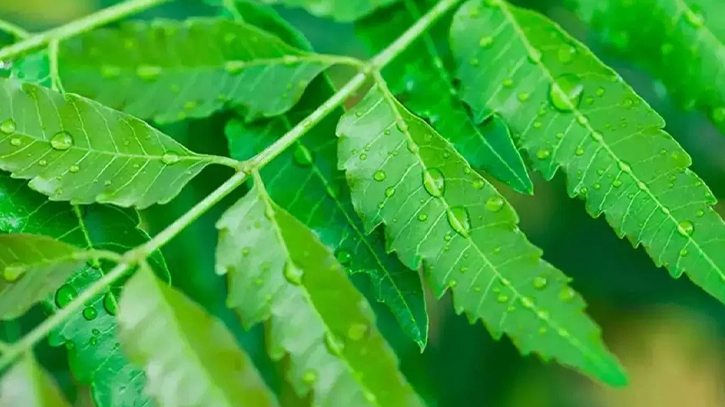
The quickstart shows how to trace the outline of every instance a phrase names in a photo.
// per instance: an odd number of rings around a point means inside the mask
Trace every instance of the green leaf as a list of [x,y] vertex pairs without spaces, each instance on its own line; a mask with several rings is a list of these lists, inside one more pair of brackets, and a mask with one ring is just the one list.
[[50,87],[51,83],[48,54],[46,51],[41,51],[21,58],[13,62],[10,78],[33,83],[41,86]]
[[119,312],[119,335],[124,350],[132,361],[143,367],[147,374],[146,392],[162,407],[192,406],[217,407],[248,406],[261,407],[277,405],[246,354],[240,349],[234,337],[222,322],[209,314],[181,293],[155,277],[147,267],[143,266],[135,276],[130,279],[121,298]]
[[110,106],[141,118],[163,122],[206,117],[226,106],[244,108],[249,119],[275,116],[286,112],[298,101],[309,82],[325,69],[339,60],[334,57],[305,52],[286,44],[279,38],[255,26],[222,18],[195,18],[185,21],[158,20],[150,23],[144,22],[123,23],[118,29],[103,29],[92,31],[64,44],[59,62],[61,77],[66,88]]
[[337,21],[344,22],[351,22],[371,13],[376,9],[385,7],[400,0],[259,0],[263,3],[274,5],[282,5],[290,7],[301,7],[314,16],[331,18]]
[[[519,192],[532,194],[533,186],[521,156],[515,146],[505,125],[496,116],[481,125],[475,123],[458,96],[447,68],[450,64],[447,57],[436,48],[432,35],[448,29],[449,20],[445,19],[434,26],[431,33],[425,33],[399,56],[383,69],[383,75],[390,85],[391,90],[410,111],[423,118],[441,135],[453,144],[476,170],[487,173]],[[412,0],[406,0],[402,3],[382,10],[359,23],[356,31],[374,53],[379,52],[399,36],[420,17],[417,6]]]
[[[349,274],[364,273],[370,275],[376,299],[386,304],[395,316],[403,331],[422,348],[426,346],[428,334],[428,319],[421,282],[417,274],[409,270],[393,255],[386,252],[381,232],[367,236],[351,203],[349,190],[343,173],[336,169],[337,154],[334,136],[338,119],[343,113],[343,109],[337,109],[312,129],[291,148],[261,170],[262,177],[273,200],[315,232],[324,244],[333,249]],[[231,156],[239,160],[249,159],[278,138],[333,94],[335,90],[326,78],[322,77],[314,81],[298,105],[284,116],[263,122],[247,123],[233,119],[225,126]],[[264,28],[303,49],[311,49],[302,36],[295,30],[270,11],[265,14],[261,8],[245,2],[236,2],[237,8],[247,21]]]
[[270,320],[270,355],[278,360],[289,354],[290,360],[289,379],[300,395],[313,391],[313,404],[329,406],[423,406],[398,369],[395,355],[375,326],[374,316],[367,302],[347,278],[335,256],[321,243],[313,232],[271,201],[258,174],[254,173],[255,187],[223,215],[217,226],[220,232],[217,260],[218,272],[228,274],[229,286],[228,305],[239,313],[242,321],[248,326]]
[[[135,210],[98,205],[76,207],[60,202],[50,202],[43,196],[29,189],[22,181],[11,179],[9,175],[0,173],[0,231],[7,233],[31,233],[48,235],[78,247],[89,249],[110,250],[122,253],[147,241],[150,237],[142,230],[137,228],[140,222],[138,214]],[[74,374],[81,382],[91,385],[91,393],[97,407],[147,407],[151,401],[142,392],[144,377],[141,371],[130,365],[118,345],[116,335],[117,321],[115,316],[117,305],[116,294],[119,289],[115,288],[90,300],[83,312],[74,315],[51,335],[51,343],[68,347],[71,368]],[[78,267],[73,275],[45,304],[51,309],[63,306],[78,294],[101,277],[113,265],[92,263]],[[159,273],[168,277],[164,260],[159,252],[155,252],[149,259]]]
[[[463,88],[462,97],[472,108],[478,121],[483,120],[492,112],[500,114],[514,132],[520,135],[518,142],[533,158],[533,166],[550,179],[560,166],[567,173],[569,194],[586,197],[588,210],[594,217],[603,213],[619,237],[627,236],[634,245],[642,244],[657,265],[665,265],[675,278],[686,272],[692,281],[725,303],[725,252],[722,247],[725,236],[725,224],[711,207],[716,201],[709,189],[698,176],[688,169],[692,159],[663,128],[665,123],[617,74],[603,64],[588,50],[543,16],[499,2],[488,7],[477,1],[470,1],[460,9],[451,28],[451,44],[456,57]],[[492,38],[490,45],[480,47],[481,38]],[[501,88],[503,81],[511,81],[511,88]]]
[[57,289],[73,272],[86,262],[85,258],[77,255],[81,252],[75,247],[46,236],[27,234],[11,234],[9,235],[0,235],[0,269],[4,278],[0,278],[0,319],[12,319],[20,316],[26,312],[35,304]]
[[95,102],[73,94],[63,94],[32,84],[0,79],[0,87],[4,91],[0,97],[0,169],[12,172],[15,178],[30,179],[30,187],[49,196],[53,200],[68,200],[81,205],[96,202],[143,208],[171,200],[189,180],[211,163],[227,161],[214,157],[196,154],[142,121],[103,106]]
[[40,367],[30,353],[24,357],[2,376],[0,383],[0,407],[70,407],[51,376]]
[[[453,146],[422,120],[409,113],[379,82],[359,104],[342,118],[338,127],[340,167],[346,170],[355,206],[369,231],[384,222],[388,245],[409,268],[418,269],[422,264],[434,291],[441,297],[448,287],[453,293],[456,312],[466,312],[470,320],[481,319],[495,338],[507,333],[523,353],[537,352],[545,361],[552,358],[612,385],[623,385],[627,381],[615,358],[611,356],[600,339],[599,328],[583,313],[584,301],[567,285],[568,277],[541,259],[541,250],[530,244],[519,230],[517,215],[500,194],[467,164]],[[369,156],[363,160],[358,152],[367,150]]]
[[639,0],[635,1],[617,0],[568,0],[577,7],[578,15],[598,33],[601,40],[618,55],[634,61],[663,82],[672,96],[687,109],[697,108],[708,115],[721,132],[725,134],[725,8],[722,2],[717,0]]

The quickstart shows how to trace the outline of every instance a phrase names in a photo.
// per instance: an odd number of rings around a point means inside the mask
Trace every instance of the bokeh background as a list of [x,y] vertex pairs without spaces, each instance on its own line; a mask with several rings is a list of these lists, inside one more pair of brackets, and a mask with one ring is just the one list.
[[[641,248],[635,249],[625,240],[618,239],[603,219],[591,219],[581,201],[567,198],[562,176],[546,183],[535,174],[535,196],[521,196],[500,185],[500,189],[520,213],[522,228],[533,242],[544,249],[546,259],[574,278],[573,285],[589,302],[589,313],[603,328],[606,342],[630,372],[631,385],[624,389],[608,389],[565,369],[530,356],[521,357],[507,339],[494,343],[481,323],[471,326],[463,316],[454,315],[448,296],[438,301],[430,297],[431,340],[424,354],[402,334],[385,308],[377,305],[378,324],[399,355],[404,373],[432,407],[652,407],[725,407],[725,306],[715,301],[684,278],[673,281],[664,269],[657,269]],[[693,157],[695,170],[721,199],[725,197],[725,136],[718,133],[700,113],[686,111],[670,99],[662,85],[629,63],[612,56],[580,22],[554,0],[518,0],[525,5],[544,12],[593,49],[598,56],[615,69],[668,121],[667,129]],[[163,249],[175,284],[213,313],[227,321],[270,382],[280,392],[287,406],[305,406],[305,402],[292,397],[279,379],[279,368],[266,359],[262,330],[245,332],[224,305],[224,283],[214,272],[215,221],[224,208],[240,195],[241,191],[212,210]],[[50,28],[113,4],[115,0],[0,0],[0,17],[34,31]],[[312,17],[301,10],[279,9],[280,13],[302,31],[318,51],[366,57],[365,47],[355,38],[353,25],[338,24]],[[153,235],[222,183],[228,173],[211,169],[185,189],[181,195],[169,204],[144,212],[145,225]],[[227,115],[221,114],[205,120],[185,122],[162,129],[198,152],[226,154],[226,142],[222,132]],[[86,388],[78,387],[68,373],[67,360],[63,349],[44,346],[38,352],[77,406],[90,406]],[[200,0],[179,0],[142,13],[135,18],[173,17],[178,18],[215,12]],[[21,320],[0,324],[0,335],[14,341],[44,316],[38,311]],[[335,72],[333,80],[345,81],[344,74]]]

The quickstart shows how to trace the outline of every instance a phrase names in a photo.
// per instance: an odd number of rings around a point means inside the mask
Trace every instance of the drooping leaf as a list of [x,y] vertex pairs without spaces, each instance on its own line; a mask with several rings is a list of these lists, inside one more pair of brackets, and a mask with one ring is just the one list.
[[[29,189],[23,181],[11,179],[9,175],[0,173],[0,232],[11,233],[42,233],[81,248],[110,250],[122,253],[147,241],[150,237],[138,227],[139,217],[135,210],[98,205],[83,207],[76,207],[60,202],[50,202],[43,196]],[[97,407],[148,407],[151,401],[143,393],[144,376],[141,371],[129,364],[118,344],[116,332],[117,287],[92,299],[83,311],[74,315],[51,335],[51,343],[56,346],[64,345],[68,348],[71,368],[77,379],[91,386],[91,393]],[[75,273],[45,304],[52,310],[64,306],[88,286],[96,281],[114,265],[92,262],[77,268]],[[159,273],[168,276],[164,260],[159,252],[155,252],[149,259]]]
[[[470,320],[481,319],[496,339],[506,332],[524,354],[535,352],[545,359],[554,359],[612,385],[623,385],[626,379],[616,360],[607,350],[601,340],[599,329],[583,312],[584,302],[567,284],[568,278],[560,271],[541,259],[541,250],[530,244],[519,230],[517,215],[500,194],[467,164],[450,144],[423,121],[406,110],[379,82],[359,104],[342,118],[338,127],[340,167],[346,170],[354,204],[368,231],[384,223],[388,245],[409,268],[416,269],[422,265],[435,292],[440,296],[450,287],[456,312],[466,312]],[[359,152],[368,150],[368,156],[362,160]]]
[[222,18],[196,18],[185,21],[158,20],[150,23],[144,22],[125,23],[118,28],[92,31],[66,43],[61,52],[60,67],[61,77],[66,88],[110,106],[141,118],[164,122],[205,117],[227,106],[244,108],[249,118],[276,116],[289,110],[299,99],[310,81],[337,60],[333,57],[304,52],[285,43],[279,38],[255,26]]
[[64,398],[52,377],[39,366],[31,354],[27,354],[10,369],[4,373],[0,382],[0,407],[71,407]]
[[210,164],[224,161],[214,157],[196,154],[142,121],[103,106],[95,102],[73,94],[62,94],[46,88],[13,80],[0,79],[0,169],[12,172],[15,178],[29,179],[32,188],[49,196],[51,200],[68,200],[73,203],[86,204],[97,202],[142,208],[171,200],[189,180]]
[[583,21],[587,22],[593,30],[599,33],[600,40],[618,55],[634,61],[662,81],[671,95],[687,109],[696,108],[708,115],[721,132],[725,134],[725,4],[717,0],[568,0]]
[[[533,192],[533,186],[521,156],[515,146],[507,129],[496,116],[484,124],[476,124],[460,100],[447,68],[450,64],[447,56],[438,51],[433,39],[435,34],[446,33],[450,23],[449,19],[443,19],[404,51],[383,69],[383,75],[388,82],[392,92],[398,96],[406,107],[418,116],[423,118],[441,135],[451,142],[476,170],[488,173],[517,191],[529,194]],[[374,53],[379,52],[398,37],[421,16],[414,0],[405,0],[401,3],[381,10],[359,23],[356,31]]]
[[[410,271],[393,255],[386,252],[381,232],[367,236],[352,205],[344,174],[336,169],[337,153],[334,141],[335,128],[343,110],[338,108],[313,128],[291,148],[261,170],[261,175],[273,200],[315,232],[323,243],[334,251],[349,274],[364,273],[370,276],[377,300],[386,304],[395,316],[404,332],[422,347],[426,345],[428,334],[428,319],[421,282],[416,272]],[[327,78],[317,78],[310,86],[298,105],[284,116],[266,121],[247,123],[234,119],[227,124],[226,132],[232,157],[241,160],[248,159],[273,142],[333,94],[334,90]],[[311,49],[302,36],[274,14],[261,12],[261,8],[240,1],[235,3],[244,19],[275,34],[301,49]]]
[[347,278],[335,256],[319,241],[313,232],[271,201],[258,174],[254,173],[255,187],[223,215],[217,226],[220,232],[217,260],[218,271],[228,274],[229,286],[228,305],[239,313],[242,321],[249,326],[265,321],[270,321],[270,355],[279,360],[288,353],[291,361],[288,378],[301,396],[311,391],[314,405],[335,406],[388,406],[393,407],[422,406],[421,402],[397,368],[397,359],[374,324],[374,316],[367,302]]
[[[518,144],[529,152],[535,167],[550,179],[560,166],[567,173],[569,194],[586,198],[588,211],[595,216],[604,213],[608,222],[620,237],[627,236],[634,245],[642,244],[658,266],[665,265],[675,278],[684,272],[697,284],[725,303],[725,252],[722,247],[725,236],[725,224],[711,207],[716,201],[709,189],[698,176],[688,169],[692,159],[663,128],[664,122],[620,77],[557,26],[541,15],[496,1],[485,2],[469,1],[459,10],[451,30],[451,41],[463,87],[462,97],[472,108],[478,121],[484,120],[492,111],[498,113],[519,137]],[[506,80],[513,84],[508,89],[500,86]],[[481,47],[482,38],[490,39],[491,43]]]
[[263,3],[275,5],[279,4],[290,7],[301,7],[314,16],[331,18],[337,21],[344,22],[351,22],[363,17],[371,13],[376,9],[395,3],[400,0],[259,0]]
[[130,279],[121,298],[119,310],[119,335],[124,350],[132,361],[143,367],[147,375],[146,390],[159,405],[165,407],[240,407],[244,406],[263,407],[277,405],[246,354],[238,346],[234,337],[222,322],[211,315],[181,293],[155,277],[147,267],[143,267]]
[[0,269],[2,273],[0,280],[0,319],[10,319],[18,317],[26,312],[36,303],[43,300],[47,295],[55,291],[76,270],[85,263],[86,258],[77,256],[81,253],[78,248],[46,236],[29,234],[8,234],[0,236]]

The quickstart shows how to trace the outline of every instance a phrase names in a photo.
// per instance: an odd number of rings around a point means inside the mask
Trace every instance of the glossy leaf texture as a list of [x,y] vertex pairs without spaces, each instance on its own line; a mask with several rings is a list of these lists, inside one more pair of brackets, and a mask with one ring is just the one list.
[[[343,109],[337,109],[310,130],[298,142],[261,170],[261,176],[272,199],[280,206],[313,230],[324,244],[332,249],[349,274],[363,273],[369,275],[378,301],[386,304],[395,316],[404,332],[417,342],[421,348],[426,346],[428,334],[428,319],[422,287],[418,274],[408,269],[393,255],[386,252],[382,233],[367,235],[352,205],[344,173],[336,169],[337,149],[334,137],[337,121],[343,113]],[[249,123],[233,118],[227,125],[225,130],[232,158],[240,160],[249,159],[273,142],[333,94],[334,90],[326,78],[317,78],[297,106],[285,115],[271,120]],[[244,2],[236,2],[245,20],[262,27],[303,49],[309,49],[309,45],[296,30],[270,12],[262,14],[259,9]]]
[[[458,75],[464,88],[461,96],[472,108],[479,122],[494,112],[501,115],[515,134],[519,135],[518,144],[530,154],[534,167],[550,179],[560,166],[567,173],[569,194],[586,198],[588,211],[595,217],[603,213],[619,237],[627,236],[634,245],[642,244],[658,266],[665,265],[675,278],[686,272],[692,281],[725,303],[725,223],[711,207],[717,201],[710,190],[696,174],[689,170],[691,158],[663,128],[665,123],[621,78],[560,28],[541,15],[497,1],[484,2],[470,1],[459,9],[451,29],[451,45],[458,63]],[[481,47],[481,38],[491,38],[491,44]],[[508,80],[513,84],[507,88],[501,85]]]
[[286,112],[298,101],[310,81],[335,62],[334,57],[309,53],[290,46],[276,36],[253,25],[222,18],[195,18],[185,21],[159,20],[151,22],[122,23],[119,28],[94,30],[64,44],[59,62],[62,81],[67,88],[105,104],[141,118],[164,122],[206,117],[228,106],[242,108],[250,119],[275,116]]
[[43,87],[13,80],[0,79],[0,169],[12,172],[14,178],[29,179],[31,188],[49,196],[51,200],[63,200],[78,204],[105,203],[142,208],[171,200],[187,182],[207,166],[215,162],[224,162],[215,157],[196,154],[142,121],[74,94],[62,94]]
[[0,384],[0,407],[70,407],[69,403],[65,400],[60,390],[50,374],[43,370],[34,359],[32,355],[28,354],[22,357],[16,364],[3,374]]
[[124,350],[132,361],[143,367],[147,375],[146,391],[161,407],[270,407],[278,405],[255,369],[251,361],[238,345],[235,338],[225,325],[183,294],[155,277],[151,270],[144,266],[128,281],[121,299],[118,318],[120,326],[119,335]]
[[[584,301],[567,285],[568,279],[563,273],[541,259],[541,251],[528,242],[517,226],[518,218],[513,209],[495,189],[470,167],[453,146],[422,120],[409,112],[378,82],[359,104],[342,118],[338,127],[340,168],[346,170],[355,207],[362,217],[368,231],[384,223],[388,245],[409,268],[417,269],[422,265],[434,291],[440,297],[448,288],[452,290],[455,310],[466,313],[471,321],[481,319],[495,338],[507,333],[523,354],[536,352],[545,360],[554,359],[611,385],[623,385],[627,381],[618,363],[601,341],[599,328],[584,314]],[[361,159],[360,151],[369,151],[366,159]]]
[[[434,39],[438,35],[445,39],[450,22],[450,18],[444,18],[423,35],[383,69],[382,73],[396,97],[411,111],[424,119],[441,135],[451,142],[475,169],[489,174],[518,192],[533,194],[533,186],[522,158],[515,146],[507,128],[498,117],[493,116],[483,124],[476,124],[464,105],[460,100],[449,69],[452,64],[449,54],[445,54],[438,49]],[[405,0],[400,3],[379,11],[356,25],[356,32],[367,44],[373,53],[379,52],[398,37],[421,16],[418,3],[430,3],[421,1]]]
[[247,326],[269,320],[270,355],[278,361],[288,354],[291,362],[288,378],[301,397],[312,391],[312,404],[324,406],[371,406],[410,407],[423,405],[398,369],[397,358],[375,326],[373,313],[365,299],[349,281],[337,259],[317,238],[313,232],[271,201],[259,176],[255,174],[254,188],[225,213],[217,224],[220,234],[217,256],[217,266],[220,272],[228,275],[229,289],[228,306],[234,309]]
[[297,8],[303,8],[312,15],[319,17],[326,17],[341,22],[351,22],[363,17],[371,13],[375,10],[397,2],[398,0],[259,0],[263,3],[273,5],[282,5]]
[[615,54],[633,61],[663,82],[671,96],[687,110],[695,108],[708,115],[717,128],[725,135],[725,4],[718,0],[567,0],[581,19],[599,34],[599,39]]
[[0,281],[0,319],[12,319],[20,316],[26,312],[34,305],[61,286],[72,273],[86,262],[86,258],[82,257],[82,253],[78,248],[46,236],[29,234],[6,234],[0,236],[0,270],[2,274]]
[[[61,202],[50,202],[43,196],[31,190],[23,181],[11,179],[9,175],[0,172],[0,232],[44,234],[81,248],[124,252],[147,241],[150,237],[138,227],[140,220],[135,210],[100,205],[77,207]],[[97,407],[146,407],[151,402],[143,393],[144,376],[140,370],[130,365],[119,346],[116,334],[117,324],[116,315],[118,286],[92,299],[81,312],[73,315],[51,335],[50,342],[55,346],[65,345],[68,350],[71,368],[74,375],[80,382],[90,385],[92,396]],[[46,302],[46,307],[52,310],[64,307],[82,291],[101,277],[113,264],[91,262],[77,268],[74,274]],[[168,276],[165,263],[158,251],[148,259],[160,275]]]

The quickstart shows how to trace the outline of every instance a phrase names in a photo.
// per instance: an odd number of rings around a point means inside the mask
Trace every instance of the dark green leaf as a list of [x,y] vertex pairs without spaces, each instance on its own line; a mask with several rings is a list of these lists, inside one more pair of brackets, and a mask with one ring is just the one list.
[[124,350],[132,361],[143,367],[147,374],[146,391],[162,407],[240,407],[245,406],[264,407],[277,405],[246,354],[240,349],[234,337],[222,322],[209,314],[181,293],[155,277],[149,268],[143,267],[129,280],[121,299],[119,311],[119,334]]
[[289,353],[291,361],[289,378],[300,396],[313,391],[313,404],[329,406],[388,406],[392,407],[423,406],[417,396],[397,368],[397,359],[374,324],[374,316],[367,302],[347,278],[335,256],[319,241],[313,232],[271,201],[257,173],[254,188],[223,215],[217,226],[220,230],[220,239],[217,251],[217,268],[228,275],[229,285],[228,305],[237,311],[248,326],[270,320],[270,354],[277,360]]
[[63,397],[52,377],[39,366],[31,354],[25,356],[8,371],[4,373],[0,382],[0,407],[71,407]]

